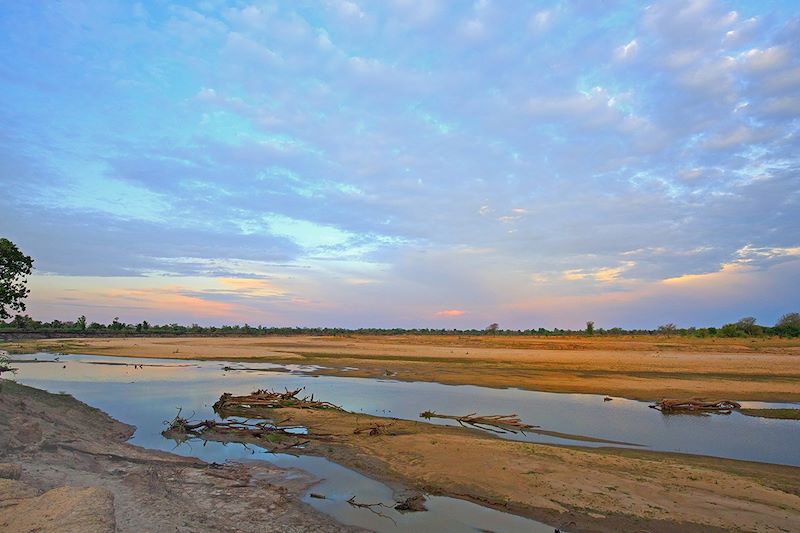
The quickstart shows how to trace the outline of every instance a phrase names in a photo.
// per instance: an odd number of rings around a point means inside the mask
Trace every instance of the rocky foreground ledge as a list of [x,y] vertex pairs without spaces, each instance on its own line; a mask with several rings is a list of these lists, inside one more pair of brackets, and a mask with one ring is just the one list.
[[199,460],[141,448],[127,443],[135,428],[115,420],[67,395],[56,395],[0,379],[0,531],[29,532],[79,531],[83,533],[120,532],[248,531],[316,531],[329,532],[352,531],[300,502],[299,498],[315,480],[306,474],[279,469],[265,463],[210,465]]

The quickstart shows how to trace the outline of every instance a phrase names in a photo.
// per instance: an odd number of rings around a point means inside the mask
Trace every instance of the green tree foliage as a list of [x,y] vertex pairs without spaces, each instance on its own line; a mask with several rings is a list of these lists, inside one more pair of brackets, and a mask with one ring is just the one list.
[[725,337],[739,337],[756,336],[764,334],[764,328],[756,324],[756,319],[753,317],[745,317],[734,323],[726,324],[719,329],[718,336]]
[[30,293],[26,286],[26,276],[31,274],[33,262],[32,258],[23,254],[14,243],[4,238],[0,238],[0,319],[6,319],[11,317],[11,311],[25,311],[24,299]]
[[175,323],[165,324],[152,324],[145,320],[138,323],[125,323],[116,316],[110,324],[88,323],[84,315],[73,321],[60,321],[44,322],[36,320],[27,315],[17,315],[9,321],[0,320],[0,333],[34,333],[38,336],[44,335],[117,336],[135,335],[140,336],[170,336],[174,335],[223,336],[285,336],[302,335],[325,336],[376,335],[403,335],[518,336],[586,336],[590,331],[593,336],[637,336],[670,335],[686,337],[740,337],[774,335],[789,337],[800,336],[800,313],[788,313],[782,317],[774,327],[757,325],[751,316],[719,328],[711,327],[699,328],[695,327],[679,328],[670,322],[655,329],[596,328],[594,322],[590,321],[580,330],[554,328],[549,330],[542,327],[523,330],[515,329],[501,329],[496,322],[482,329],[382,328],[361,328],[355,329],[332,327],[274,327],[243,325],[203,326],[195,323],[188,326]]
[[586,334],[590,336],[594,334],[594,321],[587,321],[586,324]]
[[775,326],[775,331],[778,335],[795,337],[800,336],[800,313],[792,312],[783,315],[778,321]]

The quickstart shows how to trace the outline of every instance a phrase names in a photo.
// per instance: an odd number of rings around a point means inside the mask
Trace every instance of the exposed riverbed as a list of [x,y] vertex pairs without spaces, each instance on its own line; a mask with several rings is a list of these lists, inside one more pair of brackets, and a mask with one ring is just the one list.
[[[53,392],[64,392],[105,411],[112,416],[138,427],[130,443],[199,458],[209,462],[264,460],[281,467],[302,469],[323,480],[303,497],[307,503],[343,523],[380,531],[473,531],[477,530],[551,532],[553,526],[458,499],[439,496],[427,496],[427,512],[401,514],[391,508],[397,495],[392,487],[320,457],[265,453],[260,449],[233,443],[225,445],[215,442],[189,442],[177,445],[161,436],[165,421],[173,417],[178,407],[193,418],[212,419],[216,417],[210,407],[223,390],[248,391],[252,388],[293,386],[294,380],[307,380],[311,386],[320,383],[317,378],[283,372],[260,373],[256,376],[222,370],[222,365],[214,363],[187,364],[166,360],[121,361],[95,356],[37,354],[30,356],[18,356],[16,381]],[[389,508],[379,507],[379,514],[349,505],[346,501],[353,496],[361,503],[385,503]],[[311,498],[311,492],[325,495],[325,499]],[[290,370],[298,372],[311,370],[295,367]]]

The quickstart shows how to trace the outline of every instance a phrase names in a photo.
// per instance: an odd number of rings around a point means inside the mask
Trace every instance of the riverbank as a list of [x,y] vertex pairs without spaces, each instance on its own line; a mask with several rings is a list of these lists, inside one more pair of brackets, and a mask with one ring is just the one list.
[[[523,515],[573,531],[723,531],[791,531],[800,527],[800,468],[697,456],[606,448],[591,449],[506,441],[476,430],[457,427],[437,426],[413,421],[382,418],[333,410],[287,408],[246,415],[265,416],[309,428],[309,433],[329,435],[323,442],[310,439],[303,452],[322,456],[376,478],[397,482],[426,493],[454,496]],[[256,444],[259,439],[245,439]]]
[[264,531],[265,523],[281,531],[315,531],[336,532],[353,531],[299,502],[300,497],[315,480],[302,472],[282,470],[265,463],[210,465],[199,460],[146,449],[126,443],[135,429],[66,395],[53,394],[0,379],[0,521],[0,530],[5,531],[163,532],[198,531]]
[[314,372],[320,375],[379,378],[387,376],[404,381],[435,381],[447,384],[470,384],[497,388],[513,387],[538,391],[601,394],[648,401],[668,397],[696,397],[783,402],[800,401],[800,340],[771,338],[735,339],[708,339],[652,337],[509,337],[402,336],[392,337],[352,336],[348,337],[149,337],[29,340],[0,343],[0,348],[17,354],[44,351],[133,357],[294,363],[321,366]]

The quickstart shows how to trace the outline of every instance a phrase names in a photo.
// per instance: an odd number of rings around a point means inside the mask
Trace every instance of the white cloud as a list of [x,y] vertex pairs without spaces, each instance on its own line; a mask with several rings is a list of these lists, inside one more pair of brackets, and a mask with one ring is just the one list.
[[619,47],[615,50],[615,55],[618,60],[628,60],[633,58],[636,54],[638,50],[638,43],[635,38],[626,44]]
[[757,72],[773,70],[787,64],[790,58],[789,50],[785,47],[781,46],[774,46],[766,49],[752,49],[744,53],[741,57],[741,61],[746,69]]

